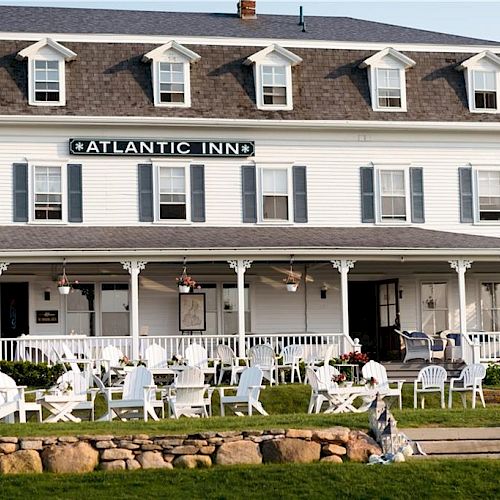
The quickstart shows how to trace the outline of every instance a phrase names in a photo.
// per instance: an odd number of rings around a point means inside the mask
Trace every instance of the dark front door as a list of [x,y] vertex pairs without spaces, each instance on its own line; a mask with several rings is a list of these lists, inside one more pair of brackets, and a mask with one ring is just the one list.
[[23,334],[29,334],[29,300],[28,283],[2,283],[0,287],[1,303],[0,309],[1,319],[1,334],[2,338],[16,338]]
[[400,355],[399,338],[394,332],[394,328],[399,328],[399,293],[397,280],[362,282],[349,281],[349,329],[351,338],[359,338],[363,351],[372,359],[383,361],[393,359],[399,359]]

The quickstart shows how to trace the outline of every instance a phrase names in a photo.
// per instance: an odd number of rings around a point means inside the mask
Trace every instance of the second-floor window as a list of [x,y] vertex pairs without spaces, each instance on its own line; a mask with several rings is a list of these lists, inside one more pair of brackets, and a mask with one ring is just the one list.
[[262,221],[285,221],[289,220],[289,182],[287,169],[276,169],[264,168],[262,171]]
[[477,173],[479,220],[482,221],[500,221],[500,170],[486,171],[488,170],[479,170]]
[[159,220],[186,220],[187,215],[186,202],[186,169],[183,167],[159,167]]
[[378,108],[401,108],[401,84],[400,69],[383,69],[377,68],[377,92]]
[[262,74],[262,88],[263,104],[267,106],[285,106],[288,104],[287,97],[287,74],[286,67],[284,66],[263,65],[261,68]]
[[379,170],[379,193],[380,197],[379,206],[380,222],[402,221],[407,221],[407,215],[408,211],[407,202],[408,199],[405,172],[404,170],[389,170]]
[[492,71],[479,71],[477,69],[474,73],[474,104],[476,110],[486,109],[487,110],[496,110],[497,108],[496,72]]
[[161,103],[185,104],[185,63],[179,63],[159,62],[159,95]]
[[60,80],[59,61],[55,60],[35,60],[34,63],[35,67],[34,84],[34,96],[36,102],[60,102]]
[[54,220],[59,221],[63,219],[62,212],[62,184],[61,167],[43,166],[34,166],[34,219],[38,221],[47,220]]

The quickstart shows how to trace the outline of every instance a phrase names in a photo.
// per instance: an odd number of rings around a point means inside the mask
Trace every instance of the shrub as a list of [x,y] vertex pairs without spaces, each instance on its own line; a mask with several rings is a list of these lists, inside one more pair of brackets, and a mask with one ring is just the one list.
[[45,363],[35,363],[23,361],[0,361],[0,372],[4,373],[14,379],[18,385],[40,388],[46,388],[54,385],[59,377],[63,374],[64,369],[61,364],[50,366]]
[[485,385],[489,385],[500,386],[500,363],[491,363],[488,367],[486,371],[486,376],[484,380]]

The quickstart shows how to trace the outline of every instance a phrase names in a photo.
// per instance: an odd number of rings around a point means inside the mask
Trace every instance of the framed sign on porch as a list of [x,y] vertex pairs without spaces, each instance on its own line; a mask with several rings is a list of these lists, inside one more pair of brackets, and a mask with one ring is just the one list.
[[193,293],[185,294],[181,293],[179,296],[179,329],[181,332],[206,331],[206,298],[205,293]]

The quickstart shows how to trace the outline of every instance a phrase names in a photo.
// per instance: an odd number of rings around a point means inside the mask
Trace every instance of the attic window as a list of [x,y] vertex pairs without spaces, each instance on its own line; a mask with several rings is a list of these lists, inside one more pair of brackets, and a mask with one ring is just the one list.
[[60,61],[56,60],[34,60],[35,69],[34,84],[35,89],[34,100],[37,102],[60,102],[60,72],[59,67]]
[[378,108],[401,108],[401,78],[399,69],[377,69],[377,90]]
[[263,105],[280,105],[287,106],[287,87],[286,68],[283,66],[276,66],[262,65]]
[[496,77],[496,73],[492,71],[474,71],[474,101],[476,110],[484,109],[497,110],[497,96]]
[[177,63],[159,62],[159,95],[161,103],[176,103],[185,104],[185,78],[184,63]]

